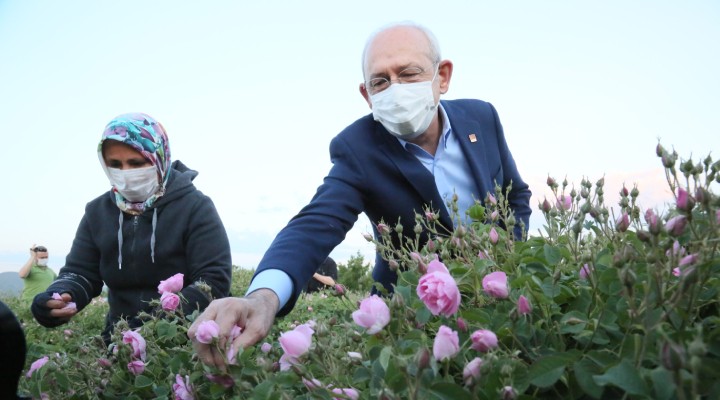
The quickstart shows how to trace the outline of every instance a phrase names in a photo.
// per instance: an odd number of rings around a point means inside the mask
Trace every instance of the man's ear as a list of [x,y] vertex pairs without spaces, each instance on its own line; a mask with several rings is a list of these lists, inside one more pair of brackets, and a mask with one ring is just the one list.
[[449,89],[450,81],[452,76],[453,68],[453,63],[449,60],[444,60],[440,62],[438,68],[438,72],[440,88],[440,93],[445,94]]
[[364,83],[360,83],[359,86],[359,90],[361,94],[367,103],[370,109],[372,109],[372,103],[371,103],[369,95],[367,91]]

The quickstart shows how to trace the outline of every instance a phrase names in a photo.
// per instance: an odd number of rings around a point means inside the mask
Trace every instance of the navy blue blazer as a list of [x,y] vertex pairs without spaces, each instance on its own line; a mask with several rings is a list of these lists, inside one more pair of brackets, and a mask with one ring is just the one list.
[[[378,235],[376,225],[382,221],[393,227],[398,221],[406,228],[403,233],[410,239],[414,239],[415,212],[422,213],[427,206],[440,213],[440,223],[450,230],[453,225],[435,184],[433,175],[379,123],[369,114],[350,125],[330,142],[330,155],[333,166],[309,204],[302,209],[278,234],[258,266],[256,274],[267,269],[281,269],[289,275],[294,285],[294,295],[277,315],[283,316],[292,309],[297,298],[316,269],[336,246],[341,243],[362,212],[371,220],[376,239]],[[528,226],[531,212],[529,201],[531,193],[527,185],[521,178],[507,144],[497,113],[491,104],[480,100],[452,100],[441,102],[448,116],[453,132],[459,139],[477,186],[476,199],[484,199],[487,192],[494,193],[495,181],[505,189],[512,180],[512,188],[508,199],[517,220]],[[372,277],[390,291],[397,280],[397,276],[378,253]],[[516,238],[522,233],[517,225]],[[469,136],[473,134],[477,140],[473,143]]]

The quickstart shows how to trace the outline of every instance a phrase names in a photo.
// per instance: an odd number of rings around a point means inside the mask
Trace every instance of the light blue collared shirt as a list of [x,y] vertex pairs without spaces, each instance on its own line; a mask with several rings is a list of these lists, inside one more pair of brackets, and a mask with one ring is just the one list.
[[[451,201],[454,193],[458,195],[458,217],[464,220],[466,210],[474,203],[476,187],[468,164],[457,137],[453,132],[445,110],[440,103],[439,107],[443,123],[442,133],[434,156],[415,144],[397,138],[403,147],[412,154],[433,174],[438,191],[446,203],[446,208]],[[267,269],[258,274],[252,281],[245,295],[259,289],[265,288],[275,291],[280,301],[280,308],[285,307],[293,292],[293,281],[284,271],[277,269]],[[455,219],[452,224],[458,225]],[[452,210],[448,209],[448,213],[452,214]]]

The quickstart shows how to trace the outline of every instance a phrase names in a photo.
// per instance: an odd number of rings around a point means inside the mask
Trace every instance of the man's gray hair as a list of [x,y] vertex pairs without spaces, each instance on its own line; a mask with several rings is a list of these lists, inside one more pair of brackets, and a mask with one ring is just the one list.
[[388,24],[381,27],[372,33],[367,40],[362,54],[361,65],[363,73],[363,79],[365,79],[366,59],[367,52],[370,45],[378,34],[396,27],[409,27],[417,29],[424,33],[429,43],[429,49],[428,58],[434,63],[438,63],[441,59],[441,53],[439,43],[435,35],[426,27],[412,21],[402,21]]

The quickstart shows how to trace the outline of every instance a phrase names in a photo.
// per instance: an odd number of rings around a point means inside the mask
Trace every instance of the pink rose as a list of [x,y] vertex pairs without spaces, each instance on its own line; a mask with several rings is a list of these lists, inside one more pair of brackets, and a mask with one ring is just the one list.
[[236,325],[231,329],[230,336],[231,340],[233,340],[237,338],[242,333],[242,329],[240,326]]
[[696,263],[699,257],[698,254],[694,253],[686,256],[682,258],[679,262],[679,267],[684,267],[692,265]]
[[218,338],[220,329],[218,324],[213,320],[207,320],[199,323],[195,336],[196,340],[201,343],[208,344],[212,342],[214,338]]
[[580,279],[587,280],[590,275],[591,275],[592,271],[592,267],[588,264],[584,264],[582,268],[580,269],[579,274]]
[[507,282],[507,277],[505,273],[501,271],[497,271],[489,274],[484,277],[482,281],[483,290],[489,295],[496,298],[507,298],[509,294],[509,290]]
[[226,388],[230,388],[230,387],[234,386],[235,383],[233,378],[229,375],[216,375],[207,373],[205,376],[208,380],[214,383],[221,385]]
[[501,396],[502,400],[512,400],[516,399],[517,395],[517,393],[513,387],[511,386],[504,386],[501,392]]
[[333,393],[341,395],[342,395],[346,396],[341,398],[335,397],[332,398],[335,400],[339,400],[349,398],[355,400],[359,399],[359,393],[356,389],[352,388],[333,388],[332,391]]
[[481,369],[483,362],[481,358],[477,357],[467,363],[463,370],[463,379],[466,386],[469,386],[480,378],[481,373]]
[[314,331],[309,325],[304,324],[298,326],[291,331],[288,331],[281,334],[278,340],[285,354],[289,357],[296,359],[308,352],[312,343],[312,338]]
[[194,397],[192,393],[192,386],[190,383],[190,379],[187,375],[183,378],[180,374],[176,374],[176,383],[173,384],[173,391],[175,395],[175,400],[194,400]]
[[684,211],[691,211],[695,204],[694,199],[690,196],[686,190],[682,188],[678,188],[678,192],[676,204],[677,208]]
[[132,349],[131,357],[144,361],[146,356],[146,341],[138,332],[134,331],[124,331],[122,339],[123,343],[130,344]]
[[678,215],[668,220],[665,226],[666,231],[673,236],[680,236],[683,232],[687,223],[687,218],[682,215]]
[[180,297],[172,292],[164,292],[160,299],[161,305],[163,310],[168,311],[174,311],[178,306],[180,302]]
[[531,306],[529,300],[523,295],[521,295],[518,300],[518,306],[517,304],[519,314],[521,315],[525,315],[530,314],[531,310]]
[[176,293],[183,289],[184,285],[184,275],[181,273],[177,273],[171,277],[166,280],[161,280],[158,286],[158,292],[161,294],[168,292]]
[[675,240],[673,244],[672,249],[668,249],[665,254],[668,258],[672,256],[677,257],[682,257],[685,253],[685,248],[681,246],[677,240]]
[[34,371],[38,370],[42,367],[49,361],[49,356],[45,356],[37,360],[32,363],[30,368],[26,375],[27,378],[30,378],[34,372]]
[[466,332],[468,329],[467,323],[466,322],[463,318],[459,317],[458,317],[456,321],[458,329],[459,330],[462,332]]
[[236,362],[237,352],[233,343],[231,342],[226,352],[226,356],[228,363],[229,364],[234,365]]
[[496,245],[497,244],[499,239],[499,235],[497,231],[494,227],[492,227],[489,232],[489,236],[490,242],[494,245]]
[[557,208],[561,210],[566,211],[570,209],[572,205],[572,199],[569,195],[561,194],[562,195],[558,196],[556,204]]
[[354,311],[352,314],[353,319],[356,324],[366,329],[366,333],[371,335],[376,333],[383,329],[390,321],[390,311],[385,301],[376,295],[373,295],[362,300],[358,310]]
[[661,225],[658,217],[652,209],[648,209],[644,215],[650,232],[655,235],[660,232]]
[[65,329],[63,332],[65,336],[71,336],[73,333],[74,332],[70,329]]
[[497,337],[493,331],[481,329],[476,331],[471,334],[472,348],[478,351],[485,352],[489,351],[490,349],[498,347],[498,342]]
[[424,303],[433,315],[439,315],[450,316],[456,313],[460,305],[461,297],[457,284],[443,263],[436,259],[429,263],[427,273],[420,278],[416,291],[417,295]]
[[138,375],[142,374],[145,368],[145,363],[142,361],[138,360],[134,360],[127,364],[127,369],[134,375]]
[[676,267],[677,268],[673,268],[672,273],[674,276],[679,277],[681,274],[680,268]]
[[459,342],[458,333],[445,325],[442,325],[439,329],[434,341],[433,348],[433,355],[436,360],[440,361],[451,358],[457,354],[459,350]]
[[53,293],[52,295],[52,299],[62,301],[64,301],[62,297],[59,293]]
[[302,377],[302,381],[305,386],[308,390],[312,390],[317,389],[325,387],[324,386],[320,380],[314,378],[310,380],[306,379],[307,378]]
[[112,366],[112,362],[106,358],[99,358],[97,361],[100,366],[106,368]]
[[272,350],[272,345],[269,343],[266,342],[261,345],[261,351],[266,354]]
[[621,216],[617,219],[615,226],[616,226],[617,231],[622,232],[626,232],[630,225],[629,214],[628,216],[627,212],[623,212]]
[[478,258],[481,259],[490,259],[490,256],[487,250],[480,250],[478,253]]

